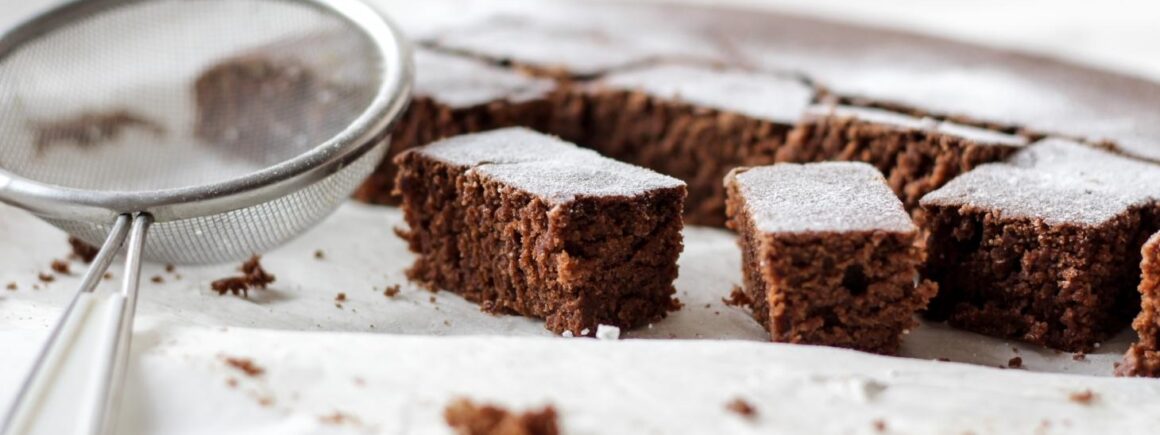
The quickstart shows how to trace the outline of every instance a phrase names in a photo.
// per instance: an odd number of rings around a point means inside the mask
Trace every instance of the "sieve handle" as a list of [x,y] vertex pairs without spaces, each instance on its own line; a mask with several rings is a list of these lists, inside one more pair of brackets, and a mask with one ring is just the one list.
[[[77,434],[94,435],[111,432],[117,411],[128,353],[140,276],[141,257],[146,234],[153,217],[142,212],[134,217],[126,214],[118,217],[110,233],[83,279],[79,289],[35,361],[3,423],[3,435],[58,434]],[[97,285],[127,238],[129,242],[126,258],[125,275],[121,291],[97,291]]]

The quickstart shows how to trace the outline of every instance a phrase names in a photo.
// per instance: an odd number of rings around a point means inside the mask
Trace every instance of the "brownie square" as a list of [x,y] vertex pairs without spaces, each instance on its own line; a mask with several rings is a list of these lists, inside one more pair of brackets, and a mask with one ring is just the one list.
[[930,315],[937,320],[946,319],[952,326],[1005,338],[1017,339],[1069,351],[1088,351],[1127,323],[1136,304],[1140,246],[1155,227],[1153,208],[1160,183],[1158,167],[1083,145],[1060,140],[1046,140],[1016,154],[1007,163],[983,165],[921,199],[929,235],[926,276],[940,283],[939,295],[931,305]]
[[681,212],[686,191],[683,181],[609,159],[554,138],[517,127],[455,137],[408,151],[394,159],[399,166],[397,186],[409,231],[400,231],[418,257],[407,276],[432,288],[450,290],[494,313],[508,313],[545,319],[547,328],[558,333],[593,334],[600,323],[628,329],[659,320],[675,305],[673,282],[677,276],[677,259],[683,247]]
[[800,165],[788,164],[732,170],[727,178],[729,228],[738,231],[746,293],[753,302],[754,317],[770,331],[772,341],[835,346],[891,355],[898,351],[902,334],[917,324],[915,317],[937,290],[929,281],[916,284],[922,255],[915,243],[919,232],[879,171],[865,163],[831,162]]
[[919,200],[926,194],[940,187],[955,177],[985,163],[1001,161],[1027,145],[1029,141],[1024,137],[974,126],[878,108],[822,103],[809,108],[789,138],[787,145],[778,151],[778,162],[807,162],[827,160],[862,161],[873,165],[885,175],[890,186],[901,199],[907,210],[919,212]]
[[1152,236],[1143,247],[1141,253],[1142,260],[1140,264],[1142,279],[1138,287],[1141,298],[1140,312],[1131,324],[1138,335],[1138,341],[1132,344],[1120,364],[1116,365],[1116,376],[1160,377],[1160,232]]
[[698,225],[724,226],[725,193],[721,181],[728,171],[738,166],[756,166],[774,163],[774,156],[813,97],[813,89],[797,77],[718,67],[704,64],[671,62],[615,71],[588,85],[575,85],[557,96],[551,131],[612,158],[646,167],[685,180],[689,185],[685,222]]

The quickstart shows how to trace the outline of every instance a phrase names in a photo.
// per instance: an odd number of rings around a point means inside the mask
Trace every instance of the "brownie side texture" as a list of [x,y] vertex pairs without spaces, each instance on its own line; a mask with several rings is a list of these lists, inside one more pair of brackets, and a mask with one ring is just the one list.
[[723,226],[725,221],[723,177],[734,167],[772,164],[777,151],[813,96],[813,90],[796,78],[692,63],[662,63],[611,73],[590,86],[570,86],[570,92],[557,94],[554,114],[549,130],[567,139],[596,150],[606,156],[652,169],[685,180],[689,186],[685,222],[696,225]]
[[673,282],[677,275],[677,258],[682,248],[681,216],[685,187],[680,181],[598,156],[553,138],[521,129],[507,129],[462,136],[401,154],[396,160],[400,168],[397,187],[410,230],[401,232],[418,258],[408,273],[410,278],[436,288],[450,290],[480,304],[485,311],[544,318],[548,329],[558,333],[593,334],[600,323],[629,329],[663,318],[675,303]]
[[1069,351],[1088,351],[1128,323],[1137,301],[1138,266],[1142,241],[1155,227],[1150,210],[1154,205],[1158,167],[1065,141],[1044,141],[1014,155],[1007,163],[984,165],[954,180],[921,200],[926,216],[928,262],[925,275],[939,283],[940,293],[931,306],[930,315],[935,319],[946,319],[952,326],[1000,337],[1016,339]]
[[1125,354],[1121,363],[1117,365],[1115,372],[1116,376],[1160,377],[1160,232],[1151,237],[1143,247],[1141,253],[1142,260],[1140,264],[1142,278],[1138,288],[1141,297],[1140,312],[1131,324],[1138,335],[1138,341],[1132,345]]
[[[870,166],[859,163],[823,163],[800,166],[787,164],[758,168],[739,168],[727,176],[729,226],[740,234],[745,290],[751,300],[755,318],[768,329],[774,342],[828,345],[885,354],[897,353],[902,335],[917,324],[914,314],[923,309],[937,288],[929,282],[916,283],[922,255],[916,244],[917,230],[879,173]],[[813,198],[814,204],[803,204],[805,198]]]
[[1028,143],[1023,137],[927,118],[921,118],[882,109],[827,105],[812,107],[790,136],[787,145],[778,151],[778,162],[807,162],[829,160],[862,161],[873,165],[885,175],[890,186],[912,213],[920,213],[919,200],[926,194],[940,187],[955,177],[981,164],[1003,160]]
[[391,193],[398,170],[392,158],[405,150],[453,136],[505,127],[520,126],[543,129],[551,109],[548,96],[557,86],[550,80],[525,77],[517,72],[494,66],[479,60],[422,49],[415,51],[416,75],[414,95],[410,106],[395,126],[386,158],[354,194],[355,199],[368,203],[395,205],[399,199]]

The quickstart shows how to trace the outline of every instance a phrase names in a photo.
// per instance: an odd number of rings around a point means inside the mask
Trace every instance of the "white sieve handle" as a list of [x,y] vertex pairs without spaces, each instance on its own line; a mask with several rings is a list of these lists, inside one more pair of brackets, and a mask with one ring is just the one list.
[[[111,433],[118,406],[127,358],[140,278],[141,257],[146,234],[153,217],[142,212],[134,217],[127,214],[118,217],[109,235],[82,281],[80,288],[35,361],[3,423],[3,435],[60,434],[79,434],[92,435]],[[128,237],[129,241],[126,258],[125,277],[120,292],[96,291],[97,285]]]

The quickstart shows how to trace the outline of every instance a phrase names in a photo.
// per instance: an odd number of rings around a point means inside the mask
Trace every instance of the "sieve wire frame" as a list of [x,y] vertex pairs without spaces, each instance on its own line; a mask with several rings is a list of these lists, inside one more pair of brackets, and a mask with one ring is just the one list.
[[[299,192],[320,181],[341,176],[344,169],[354,169],[362,159],[381,158],[388,132],[409,104],[414,72],[411,47],[395,22],[360,0],[265,0],[308,6],[342,19],[368,37],[382,62],[382,76],[379,88],[367,107],[344,130],[302,154],[239,178],[197,186],[145,191],[111,192],[71,188],[37,181],[16,174],[0,166],[0,201],[22,208],[66,230],[81,228],[109,228],[119,214],[149,213],[158,224],[207,217],[262,205]],[[164,0],[70,0],[0,33],[0,63],[24,45],[47,33],[103,11],[133,4]]]

